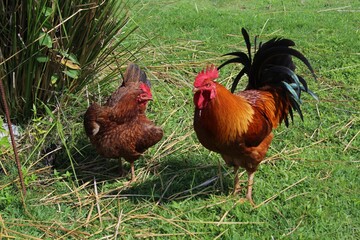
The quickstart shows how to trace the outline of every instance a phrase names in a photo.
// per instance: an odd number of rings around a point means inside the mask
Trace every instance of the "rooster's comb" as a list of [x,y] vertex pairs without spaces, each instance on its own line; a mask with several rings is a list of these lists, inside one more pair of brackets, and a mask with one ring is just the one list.
[[213,80],[219,77],[218,69],[213,65],[211,65],[207,67],[206,70],[202,70],[196,77],[195,79],[194,86],[197,87],[201,86],[204,82],[206,80]]

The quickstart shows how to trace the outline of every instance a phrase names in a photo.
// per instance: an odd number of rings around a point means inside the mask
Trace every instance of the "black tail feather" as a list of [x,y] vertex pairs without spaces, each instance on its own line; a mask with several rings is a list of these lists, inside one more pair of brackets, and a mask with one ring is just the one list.
[[244,74],[245,74],[246,70],[244,67],[235,78],[231,89],[231,92],[234,92],[239,81]]
[[242,34],[243,36],[247,47],[249,59],[249,60],[251,64],[252,59],[251,58],[251,45],[249,36],[247,32],[243,27],[242,30]]
[[240,63],[244,65],[244,67],[249,68],[251,66],[251,62],[249,58],[245,53],[241,52],[234,52],[223,55],[224,56],[236,56],[236,58],[230,59],[221,64],[218,68],[218,70],[222,68],[224,66],[230,63]]
[[[299,113],[301,120],[303,117],[300,106],[301,104],[301,92],[305,92],[309,94],[317,100],[317,96],[313,92],[308,89],[308,85],[304,78],[294,73],[295,67],[292,57],[298,58],[300,60],[305,64],[310,71],[314,79],[316,80],[316,76],[311,65],[305,56],[300,52],[292,48],[295,44],[291,39],[274,38],[262,44],[260,41],[257,52],[255,47],[255,54],[253,60],[251,58],[251,45],[249,40],[249,36],[246,30],[242,27],[242,32],[246,45],[248,53],[240,52],[233,52],[224,55],[226,56],[230,55],[235,57],[224,62],[217,68],[219,69],[231,63],[240,63],[244,66],[234,80],[230,91],[234,93],[239,81],[244,74],[247,74],[249,79],[246,89],[259,89],[266,86],[282,87],[288,94],[291,107],[289,110],[291,120],[293,120],[293,110]],[[287,115],[284,120],[287,127],[289,122]]]

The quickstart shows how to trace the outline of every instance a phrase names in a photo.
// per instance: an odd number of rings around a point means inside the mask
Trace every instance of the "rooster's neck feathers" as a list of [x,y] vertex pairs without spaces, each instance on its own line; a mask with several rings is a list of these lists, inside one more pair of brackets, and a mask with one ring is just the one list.
[[234,141],[248,131],[249,124],[251,123],[254,113],[254,111],[250,104],[241,96],[235,95],[233,94],[220,84],[216,83],[216,97],[209,102],[206,108],[197,111],[195,116],[200,123],[207,126],[208,130],[212,132],[221,139],[219,141],[224,143]]

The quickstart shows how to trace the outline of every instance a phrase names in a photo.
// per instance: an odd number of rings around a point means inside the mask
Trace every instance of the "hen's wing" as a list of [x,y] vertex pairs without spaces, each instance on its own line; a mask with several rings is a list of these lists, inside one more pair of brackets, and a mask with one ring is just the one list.
[[162,139],[163,135],[163,130],[159,127],[158,127],[152,122],[143,115],[141,120],[141,133],[139,133],[138,140],[136,144],[136,151],[137,151],[141,153],[143,152],[150,147],[154,145]]

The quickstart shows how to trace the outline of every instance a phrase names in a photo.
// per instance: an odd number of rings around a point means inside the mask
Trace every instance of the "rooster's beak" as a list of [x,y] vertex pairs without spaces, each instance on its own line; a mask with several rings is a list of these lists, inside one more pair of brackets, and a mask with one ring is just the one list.
[[199,91],[201,89],[194,87],[192,90],[193,93],[195,93]]

